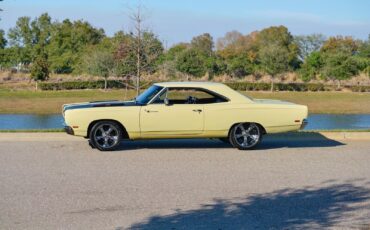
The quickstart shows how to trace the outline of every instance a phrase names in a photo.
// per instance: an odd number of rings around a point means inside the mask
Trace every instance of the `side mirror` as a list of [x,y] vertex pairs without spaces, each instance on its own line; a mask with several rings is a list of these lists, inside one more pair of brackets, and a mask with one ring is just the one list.
[[167,98],[165,98],[164,101],[164,103],[166,106],[170,105],[169,99]]

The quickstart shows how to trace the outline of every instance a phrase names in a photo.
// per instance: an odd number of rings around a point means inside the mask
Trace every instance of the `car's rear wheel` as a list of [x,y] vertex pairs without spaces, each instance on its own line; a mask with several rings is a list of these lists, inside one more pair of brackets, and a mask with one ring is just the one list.
[[262,138],[262,131],[259,125],[255,123],[241,123],[234,126],[233,127],[230,131],[229,136],[229,140],[233,147],[237,148],[241,150],[246,150],[254,148],[255,146],[259,144]]
[[90,134],[90,141],[92,145],[102,151],[108,151],[116,149],[119,145],[122,139],[122,131],[120,127],[116,122],[108,121],[100,121],[95,124],[92,128]]

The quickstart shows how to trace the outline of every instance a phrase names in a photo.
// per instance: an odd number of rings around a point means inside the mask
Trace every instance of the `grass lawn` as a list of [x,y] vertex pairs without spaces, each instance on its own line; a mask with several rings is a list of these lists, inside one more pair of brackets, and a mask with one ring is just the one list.
[[370,93],[346,92],[337,92],[275,92],[274,93],[268,92],[251,92],[245,93],[255,98],[268,98],[275,99],[284,100],[292,102],[299,104],[307,105],[309,109],[309,113],[336,114],[370,114]]
[[[107,91],[99,90],[48,91],[38,91],[22,90],[12,91],[4,89],[0,89],[0,113],[20,113],[47,114],[60,113],[62,104],[68,103],[101,100],[127,100],[135,97],[135,93],[132,89],[125,94],[125,90],[111,90]],[[370,114],[370,93],[338,92],[250,92],[241,92],[256,98],[260,98],[279,99],[301,104],[308,105],[310,113],[322,113],[345,114]]]

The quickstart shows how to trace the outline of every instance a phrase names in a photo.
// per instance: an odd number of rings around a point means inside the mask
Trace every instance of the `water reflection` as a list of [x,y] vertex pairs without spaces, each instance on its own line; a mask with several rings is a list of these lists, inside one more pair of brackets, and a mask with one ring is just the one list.
[[62,128],[63,126],[63,121],[64,121],[62,116],[57,114],[51,115],[44,115],[24,114],[0,114],[0,129],[7,129],[11,130],[16,129],[55,129]]
[[[347,115],[325,114],[311,114],[308,119],[309,123],[304,130],[310,130],[351,129],[370,129],[370,114],[360,115]],[[0,114],[0,129],[4,130],[5,129],[13,130],[18,129],[58,129],[63,128],[63,117],[57,114],[51,115],[20,114]]]
[[369,129],[370,127],[370,114],[362,114],[364,115],[356,114],[343,115],[331,114],[311,114],[308,119],[309,123],[306,127],[305,130],[336,129]]

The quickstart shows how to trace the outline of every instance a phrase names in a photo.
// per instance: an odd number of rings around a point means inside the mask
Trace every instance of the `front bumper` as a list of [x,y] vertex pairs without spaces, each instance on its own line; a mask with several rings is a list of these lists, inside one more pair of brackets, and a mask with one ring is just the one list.
[[67,134],[74,135],[74,131],[72,127],[68,126],[64,126],[64,129]]
[[300,125],[300,129],[304,129],[307,125],[308,124],[308,120],[307,119],[303,119],[302,122],[301,127]]

